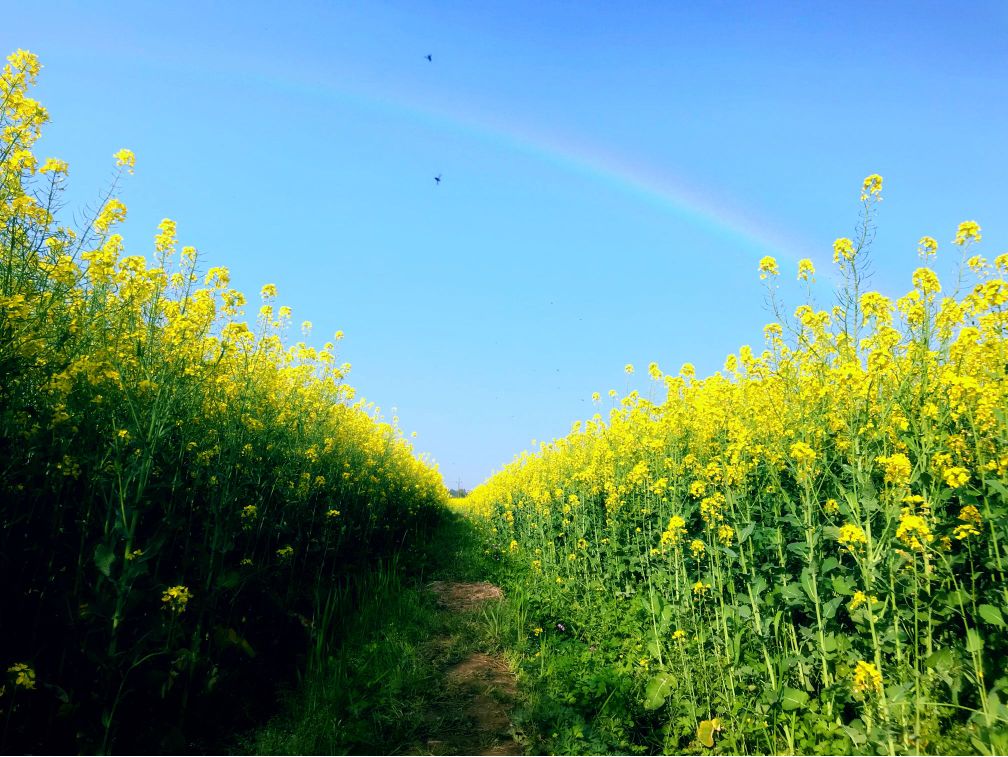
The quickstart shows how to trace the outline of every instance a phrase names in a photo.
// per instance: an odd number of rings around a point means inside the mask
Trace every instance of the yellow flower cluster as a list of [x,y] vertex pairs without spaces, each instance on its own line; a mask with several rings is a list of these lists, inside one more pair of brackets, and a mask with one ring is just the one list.
[[980,536],[980,530],[983,520],[979,510],[973,505],[968,505],[961,508],[957,519],[963,522],[954,528],[954,537],[958,540],[962,541],[972,536]]
[[912,464],[907,456],[902,453],[895,453],[888,456],[878,456],[876,461],[884,467],[885,475],[885,481],[896,486],[905,486],[909,485],[912,469]]
[[863,605],[867,604],[870,605],[878,601],[877,597],[873,595],[869,596],[860,590],[856,590],[848,606],[849,611],[853,612]]
[[[919,602],[933,602],[937,585],[981,586],[971,573],[981,540],[986,553],[1008,561],[1003,521],[980,510],[999,507],[1008,482],[1006,350],[1008,331],[1008,252],[991,263],[977,255],[964,268],[960,283],[947,291],[931,266],[915,270],[908,293],[898,298],[862,289],[874,213],[881,199],[882,178],[873,174],[862,183],[865,222],[855,239],[837,238],[833,249],[843,282],[829,310],[816,309],[812,298],[789,313],[776,299],[780,266],[772,256],[758,261],[775,319],[764,328],[765,349],[745,345],[724,360],[724,370],[700,379],[691,364],[676,375],[662,374],[663,398],[610,394],[613,407],[574,425],[570,434],[522,453],[469,496],[474,508],[498,530],[501,549],[512,539],[537,552],[529,589],[565,607],[609,602],[624,613],[626,596],[660,597],[665,615],[649,609],[645,623],[681,629],[718,659],[737,660],[739,644],[765,686],[781,689],[780,662],[798,653],[816,667],[791,671],[788,685],[809,692],[847,677],[864,645],[887,632],[874,626],[881,611],[895,624],[920,622]],[[924,669],[924,650],[893,650],[880,640],[875,663],[861,662],[853,672],[858,694],[883,695],[881,669],[905,685],[908,658]],[[998,605],[1004,581],[997,575],[973,607],[951,608],[972,628],[981,602]],[[957,659],[967,659],[962,639],[932,623],[933,649],[955,646]],[[675,676],[708,682],[713,667],[686,659]],[[798,608],[775,641],[766,626],[785,607]],[[935,239],[923,236],[917,246],[926,266],[938,254]],[[979,242],[979,226],[960,226],[963,243]],[[715,585],[731,608],[705,601]],[[798,279],[810,282],[815,268],[801,260]],[[722,682],[730,692],[736,671],[727,663]],[[842,600],[853,615],[839,620],[835,609]]]
[[660,542],[662,546],[676,546],[680,544],[682,537],[686,534],[685,521],[681,516],[676,515],[671,517],[666,528],[662,533]]
[[954,241],[955,245],[963,246],[971,242],[978,242],[982,239],[980,226],[974,221],[963,221],[959,226]]
[[877,174],[872,174],[865,178],[863,184],[861,199],[866,200],[870,196],[877,196],[882,192],[883,178]]
[[176,614],[181,614],[185,609],[192,596],[190,590],[185,585],[178,585],[167,588],[163,593],[161,599],[167,609]]
[[833,262],[839,264],[843,261],[849,262],[853,260],[855,256],[855,249],[852,241],[848,238],[838,238],[833,245]]
[[916,551],[924,551],[926,545],[934,541],[934,536],[926,520],[913,512],[911,508],[903,508],[901,518],[896,531],[896,538],[907,546]]
[[29,690],[36,689],[36,677],[35,670],[26,663],[16,663],[7,668],[7,672],[13,675],[14,679],[14,686]]
[[779,270],[777,260],[771,256],[764,256],[759,262],[759,271],[761,279],[766,279],[770,276],[779,276]]
[[840,527],[838,539],[839,543],[851,553],[855,553],[858,548],[867,544],[867,537],[863,529],[859,525],[848,523]]
[[860,695],[875,695],[882,693],[882,676],[877,667],[873,664],[862,660],[857,663],[854,673],[854,691]]

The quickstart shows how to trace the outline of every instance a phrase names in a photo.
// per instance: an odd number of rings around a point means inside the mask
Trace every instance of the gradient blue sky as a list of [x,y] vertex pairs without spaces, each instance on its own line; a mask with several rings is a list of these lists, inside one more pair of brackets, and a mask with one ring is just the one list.
[[[686,360],[707,376],[744,342],[758,347],[767,320],[756,270],[759,256],[776,253],[789,280],[800,256],[816,260],[827,304],[832,240],[854,231],[861,178],[878,171],[886,181],[875,255],[875,288],[896,295],[908,289],[919,236],[936,236],[948,271],[957,223],[974,218],[984,229],[979,251],[991,257],[1008,249],[1008,146],[1004,137],[1008,114],[1008,4],[999,3],[353,3],[168,3],[47,2],[5,6],[0,44],[5,54],[21,46],[39,54],[45,67],[37,93],[53,116],[39,152],[70,161],[73,204],[96,198],[112,176],[112,152],[126,145],[138,155],[137,171],[120,194],[131,210],[125,232],[130,253],[146,253],[160,218],[175,218],[182,243],[198,246],[205,265],[229,265],[235,284],[253,298],[263,283],[275,282],[297,321],[311,319],[320,344],[339,328],[347,332],[340,357],[353,363],[352,383],[390,414],[438,461],[447,483],[472,487],[534,440],[566,434],[573,420],[592,415],[591,392],[646,387],[646,364],[653,359],[673,373]],[[632,381],[622,371],[627,361],[639,367]]]

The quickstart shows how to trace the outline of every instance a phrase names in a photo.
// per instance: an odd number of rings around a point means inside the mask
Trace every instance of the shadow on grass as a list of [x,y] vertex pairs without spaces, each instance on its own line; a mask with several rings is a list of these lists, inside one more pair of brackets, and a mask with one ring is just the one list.
[[[280,713],[263,727],[230,743],[230,750],[242,753],[363,753],[378,754],[429,753],[460,744],[469,724],[459,704],[464,694],[444,684],[444,670],[492,642],[485,615],[480,611],[457,613],[443,611],[427,587],[432,580],[472,581],[495,580],[505,567],[486,547],[486,541],[476,524],[447,508],[425,536],[408,545],[393,559],[319,598],[312,624],[313,645],[300,683],[284,694]],[[469,740],[464,747],[475,751],[480,745]]]

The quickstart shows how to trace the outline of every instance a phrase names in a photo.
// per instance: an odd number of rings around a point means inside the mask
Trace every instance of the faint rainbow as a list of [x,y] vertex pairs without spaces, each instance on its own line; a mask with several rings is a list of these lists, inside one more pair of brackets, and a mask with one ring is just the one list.
[[[768,254],[794,262],[803,257],[818,258],[813,245],[742,209],[737,204],[715,198],[695,183],[649,166],[643,162],[567,136],[552,135],[516,122],[473,112],[471,108],[446,107],[433,108],[401,93],[381,96],[320,78],[309,80],[301,76],[263,70],[249,61],[244,65],[227,65],[216,68],[216,73],[228,74],[243,82],[254,80],[278,90],[311,97],[324,96],[399,118],[405,117],[421,121],[434,128],[448,129],[475,139],[495,143],[639,198],[711,233],[738,244],[752,256]],[[188,67],[177,60],[162,60],[148,52],[139,56],[150,62],[178,68]],[[197,72],[205,77],[208,72],[204,69]]]
[[323,94],[395,116],[406,116],[426,122],[431,126],[450,129],[480,140],[489,141],[526,154],[570,172],[584,176],[642,199],[708,231],[739,244],[752,255],[771,255],[794,262],[803,257],[815,258],[810,244],[801,241],[729,203],[715,199],[693,184],[601,147],[567,137],[553,136],[517,123],[454,109],[434,109],[401,96],[381,98],[322,81],[311,83],[269,75],[258,75],[257,78],[277,88],[314,96]]

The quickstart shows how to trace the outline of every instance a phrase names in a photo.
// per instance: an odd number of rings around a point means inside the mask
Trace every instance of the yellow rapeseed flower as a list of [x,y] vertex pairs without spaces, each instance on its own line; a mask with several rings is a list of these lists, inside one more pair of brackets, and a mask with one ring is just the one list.
[[34,669],[26,663],[16,663],[7,668],[7,672],[14,675],[14,686],[33,691],[36,687],[36,675]]
[[954,242],[954,244],[961,246],[966,244],[971,241],[979,242],[982,239],[980,226],[974,221],[965,221],[959,224]]
[[664,546],[668,545],[675,546],[679,544],[686,532],[684,519],[677,515],[671,517],[667,526],[661,537],[661,545]]
[[938,248],[938,243],[933,237],[925,236],[918,241],[918,253],[922,259],[926,260],[935,255]]
[[802,281],[814,281],[815,269],[813,262],[809,258],[804,258],[799,260],[798,269],[798,279]]
[[99,213],[93,224],[95,230],[102,234],[106,234],[113,224],[122,222],[126,218],[127,208],[120,200],[112,197],[105,205]]
[[135,165],[135,155],[131,150],[124,148],[116,152],[114,155],[117,167],[125,167],[130,174],[133,174]]
[[855,257],[855,249],[852,241],[848,238],[837,238],[833,245],[834,256],[833,257],[834,263],[839,264],[841,260],[850,262]]
[[934,537],[929,526],[924,518],[911,512],[909,508],[905,508],[896,532],[896,537],[905,545],[917,551],[923,551],[926,544],[933,541]]
[[925,267],[920,267],[914,271],[912,278],[912,282],[917,289],[926,294],[936,294],[941,292],[941,286],[937,275],[932,269]]
[[859,661],[856,666],[854,674],[854,691],[860,695],[873,694],[878,694],[882,692],[882,677],[880,672],[874,664],[864,661]]
[[758,270],[759,270],[761,280],[765,280],[770,276],[775,276],[779,275],[779,271],[778,264],[775,258],[771,256],[764,256],[759,262]]
[[699,596],[703,596],[712,588],[710,583],[705,583],[699,579],[692,587],[693,594]]
[[838,542],[852,554],[861,546],[867,544],[867,536],[861,527],[854,524],[848,523],[840,527],[839,531]]
[[863,604],[867,603],[869,600],[868,596],[863,591],[857,590],[848,606],[849,611],[853,612],[855,610]]
[[862,201],[867,199],[871,196],[878,196],[882,190],[883,178],[877,174],[872,174],[864,179],[861,197]]
[[176,585],[165,590],[162,595],[162,601],[167,609],[176,614],[181,614],[192,597],[190,590],[185,585]]
[[951,488],[959,488],[966,485],[969,481],[971,476],[969,470],[963,467],[957,466],[946,468],[943,473],[943,478],[946,484]]
[[875,459],[884,467],[886,482],[898,486],[908,486],[912,471],[912,465],[908,457],[902,453],[895,453],[887,457],[881,455]]
[[53,158],[48,158],[40,168],[39,172],[44,174],[47,173],[52,173],[64,175],[68,173],[68,165],[65,161]]
[[973,536],[977,536],[981,533],[979,528],[982,523],[982,517],[978,509],[972,505],[968,505],[961,508],[957,519],[963,522],[955,528],[953,534],[956,539],[961,541]]

